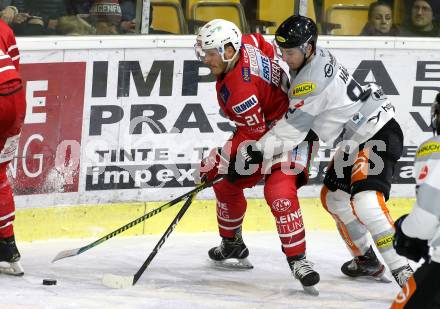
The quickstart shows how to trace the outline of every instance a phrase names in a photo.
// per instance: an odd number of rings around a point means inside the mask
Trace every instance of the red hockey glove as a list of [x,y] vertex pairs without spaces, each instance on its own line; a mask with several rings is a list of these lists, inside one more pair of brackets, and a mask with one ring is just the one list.
[[220,162],[221,164],[222,160],[224,160],[221,155],[221,148],[215,148],[210,151],[209,155],[202,160],[199,167],[199,182],[207,182],[211,181],[218,175]]

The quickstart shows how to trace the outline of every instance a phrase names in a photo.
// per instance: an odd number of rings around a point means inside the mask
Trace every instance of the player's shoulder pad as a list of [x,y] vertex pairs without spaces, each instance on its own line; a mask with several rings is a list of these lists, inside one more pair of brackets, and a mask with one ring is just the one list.
[[416,153],[416,158],[422,158],[430,156],[435,156],[440,158],[440,136],[434,136],[423,143],[421,144]]
[[318,95],[332,82],[336,75],[338,65],[334,56],[328,51],[317,47],[316,53],[312,61],[305,66],[295,78],[292,86],[289,92],[289,98],[305,98],[312,95]]

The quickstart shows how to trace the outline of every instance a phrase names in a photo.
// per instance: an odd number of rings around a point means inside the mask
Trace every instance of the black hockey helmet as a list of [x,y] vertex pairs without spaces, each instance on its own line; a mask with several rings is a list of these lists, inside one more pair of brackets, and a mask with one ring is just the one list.
[[436,134],[440,135],[440,91],[437,95],[435,100],[433,104],[432,103],[431,114],[431,125],[434,132],[434,134]]
[[293,15],[285,20],[278,28],[275,33],[275,38],[276,42],[280,47],[285,48],[292,48],[297,47],[301,48],[304,53],[308,44],[312,44],[313,50],[315,52],[318,35],[317,27],[315,22],[311,19],[307,17],[299,15]]

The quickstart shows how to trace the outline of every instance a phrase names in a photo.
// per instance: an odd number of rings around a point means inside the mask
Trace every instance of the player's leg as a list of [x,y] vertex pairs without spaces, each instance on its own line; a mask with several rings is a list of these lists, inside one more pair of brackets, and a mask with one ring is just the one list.
[[[389,281],[385,276],[385,267],[379,260],[372,249],[368,231],[364,224],[361,223],[353,211],[351,203],[350,184],[350,180],[351,166],[342,167],[342,175],[338,175],[335,169],[333,160],[329,165],[324,181],[324,185],[321,191],[321,202],[323,206],[331,215],[335,221],[339,232],[353,258],[353,259],[343,264],[340,270],[347,276],[354,277],[365,276],[384,281]],[[347,154],[344,159],[348,160]]]
[[[376,246],[392,273],[399,285],[403,285],[412,273],[412,271],[408,263],[407,259],[398,255],[392,245],[394,230],[394,222],[390,216],[385,202],[389,196],[394,169],[397,162],[401,155],[403,146],[403,135],[399,125],[395,120],[391,120],[374,136],[372,140],[366,143],[364,148],[359,152],[351,172],[352,204],[355,213],[359,219],[367,228],[371,234]],[[378,143],[382,143],[385,149],[381,150]],[[375,170],[372,166],[381,168]]]
[[286,175],[279,168],[270,174],[266,179],[264,191],[266,201],[270,207],[275,220],[278,233],[281,242],[282,250],[285,254],[290,267],[295,277],[300,281],[303,286],[312,286],[318,283],[320,279],[319,274],[312,268],[313,264],[306,259],[306,247],[305,230],[298,198],[297,193],[297,175]]
[[320,292],[313,286],[319,282],[320,278],[319,274],[313,269],[313,265],[306,257],[306,248],[305,229],[299,202],[297,194],[297,190],[308,182],[310,167],[313,161],[314,156],[319,148],[319,142],[317,136],[313,131],[309,132],[307,140],[291,151],[285,154],[272,162],[271,173],[266,178],[264,192],[266,201],[270,207],[276,223],[278,233],[281,241],[282,249],[286,256],[288,263],[295,278],[299,280],[307,293],[316,295]]
[[16,246],[13,226],[13,222],[15,218],[15,207],[12,190],[6,175],[6,164],[0,164],[0,262],[6,262],[4,263],[0,263],[0,273],[5,273],[15,275],[23,275],[23,270],[19,262],[20,258],[20,254]]
[[13,222],[15,218],[15,205],[13,197],[13,192],[6,174],[7,166],[12,159],[18,146],[19,134],[24,118],[25,100],[23,90],[8,96],[0,96],[0,261],[5,263],[0,264],[0,272],[16,275],[23,275],[23,270],[19,262],[20,258],[20,254],[16,246],[13,226]]
[[219,233],[222,239],[221,243],[219,246],[211,248],[208,253],[209,256],[212,260],[221,262],[230,259],[239,259],[239,265],[234,264],[230,266],[247,267],[251,268],[251,264],[245,259],[249,256],[249,251],[244,242],[242,236],[242,224],[247,206],[242,187],[236,184],[232,184],[225,179],[217,183],[213,187],[217,201],[216,207],[217,213],[217,218]]
[[428,261],[423,264],[408,280],[406,284],[404,285],[391,306],[391,309],[417,309],[421,308],[428,309],[440,308],[440,292],[438,286],[438,279],[440,276],[440,264],[433,261]]
[[368,232],[366,228],[358,219],[354,214],[350,202],[350,194],[339,189],[332,191],[324,184],[321,190],[321,202],[325,210],[327,210],[333,218],[336,224],[339,234],[346,244],[349,251],[353,257],[365,254],[369,249],[371,245],[368,236]]

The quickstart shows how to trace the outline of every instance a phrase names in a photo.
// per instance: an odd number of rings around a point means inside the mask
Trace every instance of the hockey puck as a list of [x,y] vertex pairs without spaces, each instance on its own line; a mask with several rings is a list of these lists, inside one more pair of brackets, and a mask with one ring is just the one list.
[[42,284],[45,285],[55,285],[57,284],[57,280],[53,279],[43,279]]

